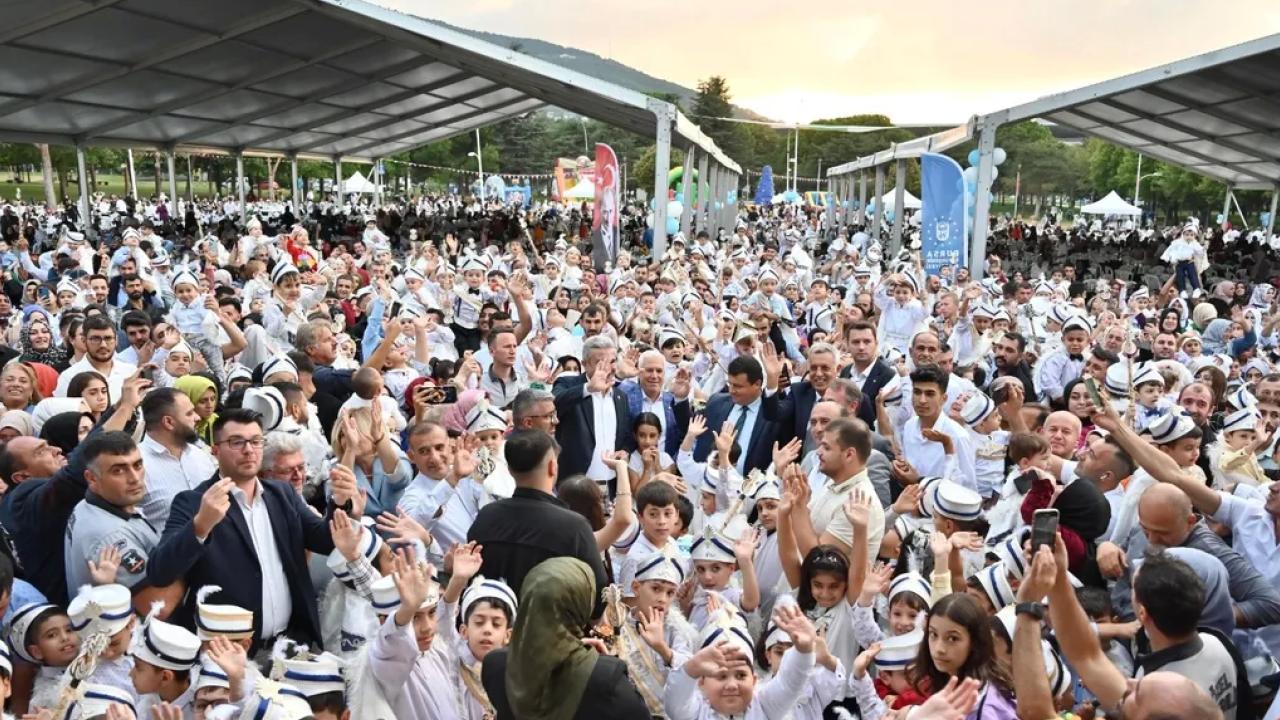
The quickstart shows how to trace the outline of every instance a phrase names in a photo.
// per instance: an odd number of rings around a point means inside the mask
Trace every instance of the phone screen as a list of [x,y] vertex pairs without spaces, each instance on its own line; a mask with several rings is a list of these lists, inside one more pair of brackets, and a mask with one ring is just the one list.
[[1102,406],[1102,399],[1098,390],[1096,382],[1093,377],[1086,377],[1084,381],[1088,392],[1095,405]]
[[1059,522],[1059,511],[1055,509],[1043,509],[1035,511],[1033,519],[1031,538],[1031,552],[1036,552],[1041,545],[1048,545],[1051,549],[1054,545]]

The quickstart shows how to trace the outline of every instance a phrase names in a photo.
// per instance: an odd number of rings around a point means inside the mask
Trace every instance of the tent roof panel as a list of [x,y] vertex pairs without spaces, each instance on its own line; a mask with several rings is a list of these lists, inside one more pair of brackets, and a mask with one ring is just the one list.
[[1247,189],[1272,187],[1280,172],[1275,130],[1280,127],[1280,33],[1019,105],[981,118],[979,122],[1005,123],[1040,117]]
[[357,0],[220,0],[216,3],[176,3],[171,0],[9,0],[5,4],[6,27],[0,29],[0,139],[90,145],[98,143],[210,152],[359,154],[348,159],[376,158],[552,105],[650,137],[656,137],[658,117],[671,122],[673,147],[696,145],[734,173],[742,170],[669,103],[536,59],[437,24]]

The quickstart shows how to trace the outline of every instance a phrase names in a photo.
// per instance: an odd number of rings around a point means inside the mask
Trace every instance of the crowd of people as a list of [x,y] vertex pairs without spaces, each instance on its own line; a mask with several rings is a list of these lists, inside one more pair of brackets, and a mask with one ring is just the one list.
[[741,209],[734,227],[677,236],[654,258],[637,208],[628,210],[619,251],[605,251],[590,231],[590,208],[429,195],[390,201],[198,202],[95,200],[90,215],[15,203],[0,211],[0,491],[0,686],[8,715],[35,718],[315,718],[322,720],[810,719],[925,720],[1085,717],[1220,719],[1271,717],[1280,641],[1280,454],[1280,314],[1271,280],[1221,260],[1270,253],[1269,245],[1192,221],[1159,231],[998,221],[980,279],[966,266],[925,273],[914,237],[902,251],[815,208]]

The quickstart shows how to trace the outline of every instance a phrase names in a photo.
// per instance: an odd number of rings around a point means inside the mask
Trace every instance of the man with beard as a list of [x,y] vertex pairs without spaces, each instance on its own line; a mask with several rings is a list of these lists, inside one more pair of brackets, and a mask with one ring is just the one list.
[[141,404],[146,435],[140,444],[142,460],[145,470],[145,496],[136,504],[139,513],[155,528],[164,528],[173,499],[179,492],[191,489],[211,478],[217,470],[217,464],[208,450],[199,440],[195,426],[199,419],[192,402],[187,395],[173,388],[157,388],[148,393]]
[[107,381],[110,399],[114,401],[120,397],[124,381],[136,372],[136,366],[117,359],[115,353],[117,338],[115,325],[106,316],[96,315],[86,318],[81,330],[86,346],[86,355],[60,374],[54,393],[54,397],[66,397],[71,380],[81,373],[88,371],[94,371],[102,375]]
[[1025,391],[1024,397],[1032,399],[1038,397],[1032,379],[1032,369],[1023,356],[1026,350],[1027,340],[1022,334],[1014,332],[1005,333],[995,346],[996,377],[1014,377],[1022,383]]
[[1178,403],[1185,413],[1190,416],[1202,433],[1201,452],[1196,464],[1205,473],[1205,477],[1213,477],[1213,460],[1208,448],[1217,441],[1217,435],[1210,423],[1210,417],[1215,408],[1213,390],[1202,382],[1193,382],[1183,388],[1178,397]]
[[138,311],[145,313],[151,320],[153,324],[161,319],[165,308],[154,290],[147,289],[145,283],[138,274],[130,274],[121,277],[121,286],[126,297],[126,303],[119,308],[119,312]]

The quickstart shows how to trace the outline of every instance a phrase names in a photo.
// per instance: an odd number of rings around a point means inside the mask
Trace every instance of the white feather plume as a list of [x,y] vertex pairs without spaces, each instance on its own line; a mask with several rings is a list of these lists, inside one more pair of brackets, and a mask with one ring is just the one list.
[[213,585],[206,585],[199,589],[196,596],[197,601],[197,605],[205,605],[207,597],[222,590],[221,586]]

